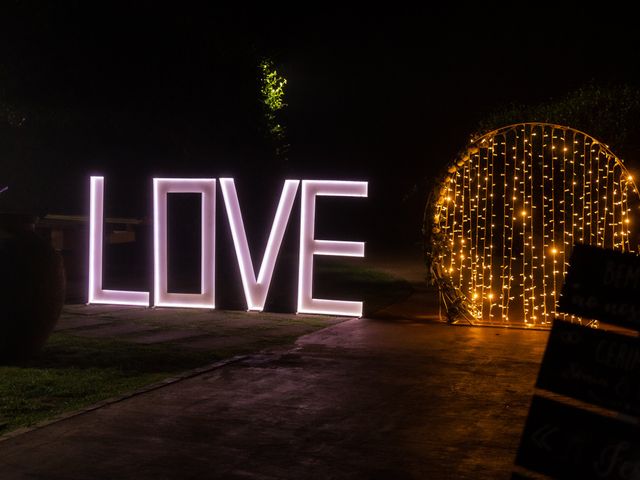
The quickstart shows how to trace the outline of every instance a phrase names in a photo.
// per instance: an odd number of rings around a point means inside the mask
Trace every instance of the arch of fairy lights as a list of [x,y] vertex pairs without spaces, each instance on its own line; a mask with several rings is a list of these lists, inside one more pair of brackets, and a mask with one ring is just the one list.
[[472,140],[470,145],[450,166],[435,191],[425,213],[425,228],[428,232],[427,256],[448,320],[453,323],[463,321],[473,324],[538,327],[547,328],[557,314],[555,309],[573,243],[583,243],[628,252],[638,252],[637,237],[631,217],[639,202],[638,192],[631,175],[609,148],[585,133],[563,126],[539,123],[525,123],[504,127]]

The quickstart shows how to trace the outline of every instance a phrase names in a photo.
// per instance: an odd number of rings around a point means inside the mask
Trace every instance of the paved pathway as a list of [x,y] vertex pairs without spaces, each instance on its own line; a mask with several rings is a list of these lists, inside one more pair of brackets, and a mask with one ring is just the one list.
[[484,328],[451,327],[438,322],[434,291],[422,287],[408,301],[379,312],[375,319],[350,320],[300,338],[292,349],[257,354],[197,376],[0,442],[0,479],[7,479],[261,479],[508,479],[547,336],[546,332]]

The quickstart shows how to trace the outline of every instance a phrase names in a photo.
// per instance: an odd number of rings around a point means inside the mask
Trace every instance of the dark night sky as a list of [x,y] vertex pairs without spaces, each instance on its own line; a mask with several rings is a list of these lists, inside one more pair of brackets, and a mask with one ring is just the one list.
[[[576,5],[524,4],[517,7],[408,7],[397,4],[357,9],[320,4],[293,11],[274,4],[259,9],[184,2],[161,8],[154,2],[35,2],[10,0],[0,6],[0,103],[14,112],[13,123],[0,120],[0,185],[10,184],[4,207],[71,213],[82,213],[88,173],[105,173],[114,186],[114,214],[145,216],[147,205],[143,194],[130,195],[153,175],[214,176],[230,175],[248,183],[270,178],[276,191],[283,176],[370,179],[372,209],[397,219],[417,235],[426,182],[463,146],[481,118],[510,102],[535,103],[556,98],[588,82],[639,84],[637,31],[625,24],[635,16],[611,5],[592,12]],[[272,57],[288,80],[286,123],[291,150],[287,163],[274,165],[259,134],[260,113],[256,92],[256,63],[261,56]],[[15,117],[27,119],[16,127]]]

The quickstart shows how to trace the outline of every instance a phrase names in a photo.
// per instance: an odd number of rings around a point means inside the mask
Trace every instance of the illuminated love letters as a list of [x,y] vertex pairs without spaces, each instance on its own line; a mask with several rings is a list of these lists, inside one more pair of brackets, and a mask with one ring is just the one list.
[[[215,248],[216,180],[212,178],[193,179],[153,178],[153,250],[154,254],[153,277],[153,304],[148,292],[117,290],[106,290],[102,288],[104,177],[91,176],[90,184],[88,303],[194,308],[215,308]],[[312,298],[313,282],[313,255],[322,255],[364,257],[364,243],[314,239],[316,196],[334,196],[367,197],[368,182],[312,180],[285,180],[281,195],[257,276],[252,262],[235,184],[233,178],[220,178],[219,182],[229,223],[248,310],[263,311],[275,265],[298,189],[301,182],[301,211],[298,291],[297,298],[297,313],[362,316],[362,302],[316,299]],[[167,247],[167,197],[168,193],[199,193],[202,200],[201,277],[201,292],[196,294],[172,293],[168,291]]]
[[[215,202],[216,184],[214,179],[175,179],[155,178],[153,182],[154,228],[154,306],[194,308],[215,308],[215,255]],[[168,293],[167,262],[167,193],[200,193],[202,198],[202,215],[201,219],[202,227],[201,250],[201,294],[173,293]]]
[[89,247],[88,304],[100,304],[140,305],[145,306],[149,305],[149,292],[111,290],[103,290],[102,285],[103,232],[104,188],[104,177],[90,177],[90,184]]

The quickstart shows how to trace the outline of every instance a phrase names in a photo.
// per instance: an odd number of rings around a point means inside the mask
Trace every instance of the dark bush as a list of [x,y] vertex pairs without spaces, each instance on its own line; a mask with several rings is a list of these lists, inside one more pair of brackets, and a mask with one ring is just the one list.
[[60,314],[64,299],[65,280],[61,256],[45,241],[28,228],[28,219],[23,216],[0,216],[0,360],[5,362],[29,358],[43,346],[54,327]]

